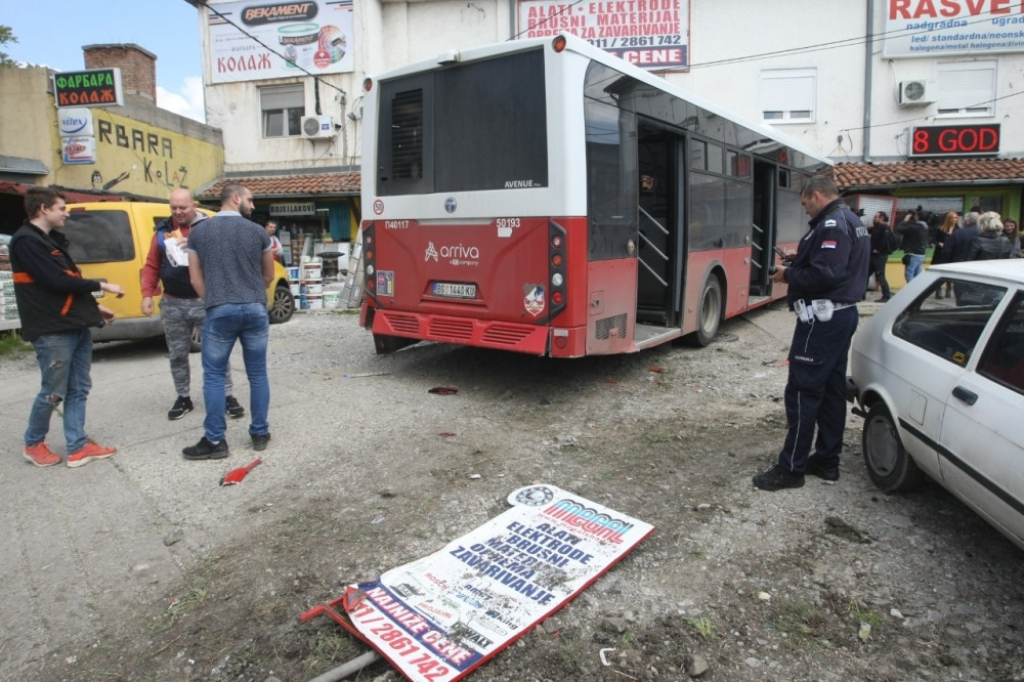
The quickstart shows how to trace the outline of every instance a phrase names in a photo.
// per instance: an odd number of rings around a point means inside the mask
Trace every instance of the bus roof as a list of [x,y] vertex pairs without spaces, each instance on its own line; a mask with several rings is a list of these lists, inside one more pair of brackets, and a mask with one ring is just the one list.
[[819,162],[823,165],[831,167],[833,162],[793,138],[780,132],[768,124],[749,121],[698,95],[692,91],[669,82],[665,79],[598,48],[572,34],[563,33],[552,36],[508,41],[444,52],[435,57],[396,68],[371,77],[374,81],[382,81],[441,68],[449,64],[476,61],[550,45],[557,36],[565,37],[567,50],[572,51],[668,93],[674,95],[727,120],[732,121],[763,135],[768,140],[776,142]]

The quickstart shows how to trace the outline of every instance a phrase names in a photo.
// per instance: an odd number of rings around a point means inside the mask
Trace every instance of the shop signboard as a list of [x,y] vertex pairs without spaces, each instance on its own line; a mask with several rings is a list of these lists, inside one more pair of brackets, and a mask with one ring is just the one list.
[[269,207],[269,214],[272,216],[290,217],[301,216],[312,216],[316,215],[316,207],[314,202],[293,202],[291,203],[272,203]]
[[949,55],[992,54],[1024,51],[1024,19],[1019,2],[999,0],[885,0],[883,32],[885,36],[884,55],[889,58],[900,57],[940,57]]
[[574,2],[570,0],[521,0],[518,4],[519,38],[530,38],[551,36],[564,32],[573,34],[639,67],[650,69],[684,68],[689,66],[688,42],[689,36],[689,0],[634,0],[626,1]]
[[120,106],[124,104],[120,68],[103,68],[73,72],[58,72],[53,75],[55,102],[57,107],[75,107]]
[[94,136],[93,118],[91,109],[83,107],[76,107],[74,108],[62,108],[58,110],[58,115],[59,135],[63,137],[78,136]]
[[354,68],[353,0],[307,0],[299,2],[256,2],[209,2],[207,8],[212,82],[216,84],[256,80],[353,72]]
[[[385,573],[376,580],[349,586],[341,602],[349,618],[334,613],[338,622],[368,643],[411,681],[453,682],[463,678],[582,592],[654,532],[653,526],[622,513],[553,486],[538,484],[512,491],[507,500],[515,506],[428,556]],[[304,620],[324,611],[332,615],[333,607],[317,607],[303,616]]]
[[944,157],[993,156],[998,154],[1000,145],[1000,124],[982,124],[978,125],[954,125],[913,127],[911,138],[911,157]]
[[74,136],[62,138],[62,151],[63,163],[66,165],[73,165],[92,164],[96,162],[95,139],[93,136]]

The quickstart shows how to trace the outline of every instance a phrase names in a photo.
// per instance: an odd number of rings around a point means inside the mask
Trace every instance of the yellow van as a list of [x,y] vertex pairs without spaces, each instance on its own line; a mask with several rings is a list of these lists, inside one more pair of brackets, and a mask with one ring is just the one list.
[[[116,323],[92,330],[94,341],[128,340],[164,336],[159,313],[147,318],[141,311],[141,276],[156,226],[171,215],[168,204],[141,202],[98,202],[68,204],[69,217],[62,231],[70,241],[69,251],[86,278],[105,280],[122,285],[126,293],[121,299],[109,295],[101,298],[103,305],[114,311],[117,316]],[[283,323],[291,318],[295,308],[285,268],[275,261],[275,276],[267,290],[270,323]],[[193,340],[193,350],[198,350],[200,340],[197,335]],[[214,214],[208,210],[198,209],[207,216]]]

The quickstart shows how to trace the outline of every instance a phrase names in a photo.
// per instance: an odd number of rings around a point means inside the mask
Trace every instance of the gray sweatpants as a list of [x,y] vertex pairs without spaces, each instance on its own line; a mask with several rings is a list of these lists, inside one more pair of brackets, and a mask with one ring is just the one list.
[[[160,304],[160,312],[170,357],[171,374],[178,396],[190,397],[190,365],[189,358],[193,328],[198,327],[201,331],[205,318],[205,305],[203,299],[185,299],[162,297]],[[233,384],[229,365],[225,374],[225,395],[233,396]]]

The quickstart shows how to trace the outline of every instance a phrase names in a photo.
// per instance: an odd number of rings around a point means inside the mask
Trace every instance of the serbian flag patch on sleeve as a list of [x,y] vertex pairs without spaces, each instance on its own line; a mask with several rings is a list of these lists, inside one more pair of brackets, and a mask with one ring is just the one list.
[[821,249],[835,249],[837,246],[837,240],[823,240],[821,244]]

